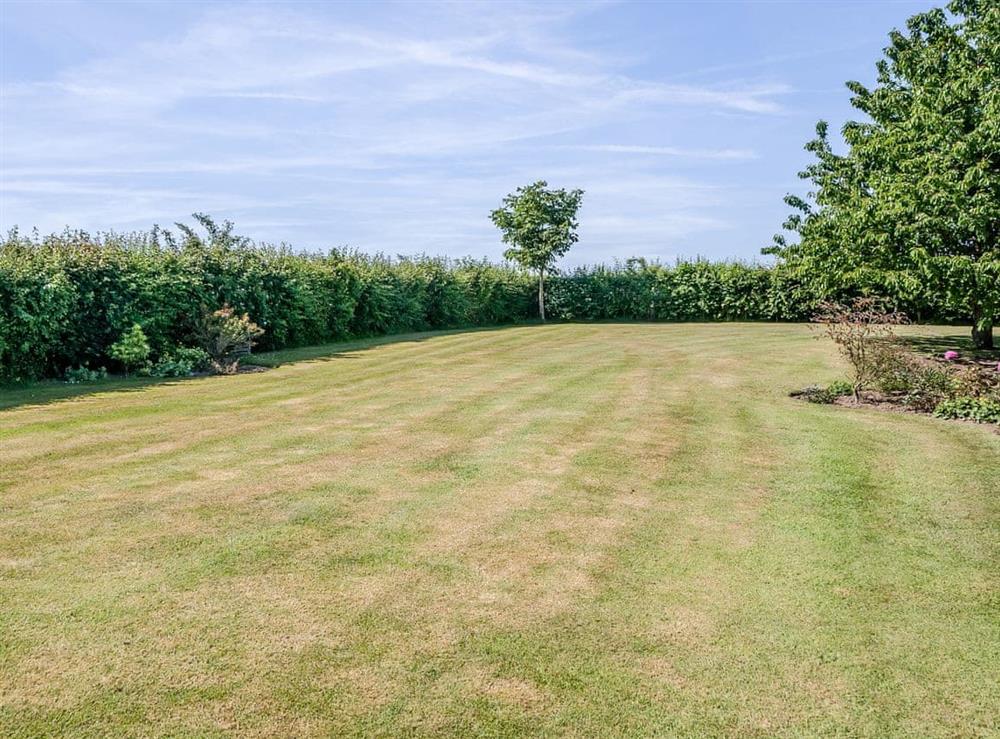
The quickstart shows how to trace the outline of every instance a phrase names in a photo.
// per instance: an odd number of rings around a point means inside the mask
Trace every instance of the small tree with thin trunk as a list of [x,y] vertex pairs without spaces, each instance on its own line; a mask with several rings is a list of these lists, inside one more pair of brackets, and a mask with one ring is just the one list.
[[877,378],[880,370],[892,351],[895,340],[894,327],[908,322],[904,313],[883,310],[879,299],[871,297],[855,298],[850,305],[827,302],[820,304],[820,312],[811,320],[823,326],[824,333],[836,343],[841,353],[850,363],[853,371],[852,388],[855,399],[860,399],[861,390],[873,384]]
[[544,292],[545,273],[551,270],[556,260],[567,252],[577,240],[577,214],[584,194],[582,190],[548,189],[547,181],[541,180],[517,190],[504,198],[501,207],[491,212],[491,219],[501,232],[503,242],[511,246],[504,252],[505,258],[515,261],[524,268],[538,273],[538,306],[541,320],[545,321]]

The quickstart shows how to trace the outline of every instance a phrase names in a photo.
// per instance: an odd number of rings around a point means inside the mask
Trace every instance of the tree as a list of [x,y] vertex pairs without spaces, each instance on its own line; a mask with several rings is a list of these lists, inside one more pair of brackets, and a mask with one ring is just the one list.
[[819,305],[819,312],[811,320],[823,326],[824,333],[837,344],[841,354],[851,365],[853,372],[851,384],[855,400],[860,400],[862,390],[875,382],[886,361],[895,355],[895,337],[893,327],[908,322],[904,314],[883,309],[876,298],[856,298],[848,305],[826,302]]
[[547,181],[542,180],[520,188],[505,197],[500,208],[491,212],[491,220],[501,231],[502,241],[511,246],[504,253],[505,258],[515,261],[526,269],[538,272],[538,303],[540,319],[545,321],[544,294],[544,274],[551,270],[556,259],[564,255],[577,240],[577,213],[582,201],[583,190],[548,189]]
[[149,356],[151,349],[146,336],[140,324],[134,324],[131,329],[124,333],[118,341],[111,345],[108,351],[108,355],[122,364],[127,378],[129,368],[136,366],[145,361]]
[[972,321],[976,347],[993,347],[993,325],[1000,315],[1000,25],[1000,6],[993,0],[955,0],[948,5],[951,17],[939,8],[909,18],[906,32],[894,31],[877,67],[877,82],[871,90],[858,82],[848,82],[852,105],[869,117],[866,122],[847,122],[842,132],[849,149],[843,156],[833,153],[825,121],[817,124],[817,137],[806,146],[818,159],[799,175],[816,186],[808,201],[791,195],[785,201],[797,210],[783,226],[800,237],[796,244],[777,236],[770,252],[815,278],[826,289],[848,286],[866,291],[878,290],[925,302]]

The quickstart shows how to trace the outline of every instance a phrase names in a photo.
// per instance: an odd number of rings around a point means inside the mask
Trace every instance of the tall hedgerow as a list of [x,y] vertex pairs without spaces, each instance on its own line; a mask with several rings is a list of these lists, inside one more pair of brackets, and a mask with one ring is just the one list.
[[265,350],[380,334],[520,321],[534,317],[530,279],[511,266],[425,257],[395,258],[336,249],[323,254],[301,254],[284,245],[257,244],[235,234],[231,223],[219,224],[197,213],[199,229],[183,226],[177,234],[158,229],[128,234],[97,234],[73,230],[44,237],[11,232],[0,246],[0,382],[60,375],[70,366],[98,366],[107,360],[110,346],[135,324],[141,324],[150,344],[153,360],[170,353],[174,347],[195,344],[200,317],[225,305],[248,315],[265,331],[257,345]]
[[[0,382],[62,375],[68,367],[109,365],[109,347],[136,323],[142,325],[155,363],[179,346],[195,346],[201,317],[227,304],[263,328],[256,348],[265,350],[407,331],[505,324],[538,318],[535,278],[513,266],[472,259],[452,260],[430,257],[391,258],[344,249],[309,255],[283,245],[257,244],[235,234],[231,223],[219,224],[198,214],[199,229],[94,235],[74,230],[43,237],[12,232],[0,244]],[[549,275],[546,302],[551,320],[717,321],[722,320],[806,320],[821,299],[844,300],[852,297],[846,288],[833,295],[816,295],[814,281],[803,281],[794,269],[699,260],[668,265],[633,260]],[[888,294],[888,304],[920,320],[953,318],[945,309],[929,304],[914,305]]]

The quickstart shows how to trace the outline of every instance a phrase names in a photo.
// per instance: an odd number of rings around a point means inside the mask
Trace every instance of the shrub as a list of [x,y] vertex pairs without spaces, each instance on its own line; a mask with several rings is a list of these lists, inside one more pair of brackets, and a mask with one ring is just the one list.
[[885,393],[904,393],[911,388],[917,361],[916,357],[903,346],[894,342],[885,342],[876,347],[873,359],[874,365],[872,383],[874,388]]
[[199,329],[199,335],[204,349],[210,358],[212,368],[217,372],[230,374],[238,370],[239,352],[244,348],[249,349],[264,332],[262,328],[252,321],[246,313],[238,314],[228,305],[224,305],[221,309],[205,314]]
[[203,371],[209,369],[211,361],[211,356],[204,349],[197,347],[192,347],[180,346],[173,349],[169,356],[178,362],[182,362],[190,365],[193,371]]
[[854,389],[851,383],[846,381],[835,381],[826,388],[826,390],[833,398],[853,395]]
[[943,401],[934,408],[934,415],[939,418],[972,420],[981,423],[993,423],[1000,424],[1000,397],[995,396],[973,397],[965,396]]
[[837,381],[826,387],[815,385],[807,386],[801,390],[791,393],[792,397],[799,397],[809,402],[820,404],[831,404],[839,397],[850,395],[854,392],[852,384],[844,381]]
[[829,404],[834,402],[835,398],[827,389],[818,385],[810,385],[800,390],[789,393],[793,397],[797,397],[812,403],[823,404]]
[[973,364],[963,366],[959,366],[954,369],[954,376],[955,396],[979,397],[996,394],[1000,394],[1000,372],[991,367]]
[[94,382],[107,378],[107,372],[105,368],[101,367],[95,370],[85,367],[79,367],[77,368],[70,368],[66,370],[64,378],[67,383],[72,384],[80,384]]
[[211,365],[211,358],[206,350],[195,347],[178,347],[168,353],[163,355],[150,369],[149,375],[160,377],[183,377],[190,376],[193,372],[208,369]]
[[909,406],[922,411],[931,411],[941,402],[954,394],[956,388],[954,375],[946,368],[929,361],[913,357],[909,363],[909,368],[906,380],[904,403]]
[[874,378],[874,386],[883,392],[902,396],[902,403],[920,411],[931,411],[941,401],[954,395],[957,389],[955,368],[936,361],[917,356],[903,347],[894,344],[877,353],[877,362]]
[[852,390],[855,397],[859,399],[861,390],[873,386],[883,371],[888,355],[894,354],[894,337],[893,326],[907,322],[905,314],[881,309],[879,299],[870,297],[855,298],[849,305],[827,302],[822,304],[820,312],[813,317],[813,321],[823,325],[825,335],[836,343],[840,352],[851,365],[853,372]]
[[130,367],[134,367],[146,361],[150,355],[151,349],[145,333],[139,324],[134,324],[122,337],[109,348],[108,355],[122,364],[125,370],[126,377]]

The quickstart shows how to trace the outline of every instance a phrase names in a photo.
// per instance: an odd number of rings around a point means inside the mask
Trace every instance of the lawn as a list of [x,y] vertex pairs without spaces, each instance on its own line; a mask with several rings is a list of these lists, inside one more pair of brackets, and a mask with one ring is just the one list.
[[[988,427],[901,413],[811,405],[786,397],[789,390],[846,376],[831,344],[813,339],[805,326],[764,324],[540,326],[407,336],[271,355],[269,372],[156,383],[136,380],[86,388],[50,385],[0,393],[0,731],[4,735],[249,735],[434,734],[987,736],[1000,731],[1000,436]],[[963,329],[921,329],[927,335],[968,333]]]

